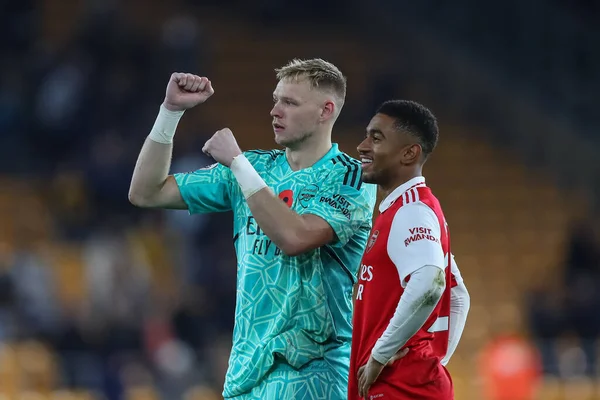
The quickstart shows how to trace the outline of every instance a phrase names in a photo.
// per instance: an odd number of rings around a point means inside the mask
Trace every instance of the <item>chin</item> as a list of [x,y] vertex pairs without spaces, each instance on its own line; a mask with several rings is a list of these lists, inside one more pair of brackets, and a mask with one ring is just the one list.
[[363,183],[372,184],[376,184],[376,177],[372,174],[367,173],[363,172],[361,175],[361,179]]
[[275,142],[280,145],[286,147],[294,147],[297,143],[301,142],[299,140],[289,137],[278,135],[276,133],[275,138]]
[[276,134],[275,137],[275,141],[278,145],[287,147],[287,146],[289,143],[289,141],[285,139],[287,138],[281,137],[281,136]]

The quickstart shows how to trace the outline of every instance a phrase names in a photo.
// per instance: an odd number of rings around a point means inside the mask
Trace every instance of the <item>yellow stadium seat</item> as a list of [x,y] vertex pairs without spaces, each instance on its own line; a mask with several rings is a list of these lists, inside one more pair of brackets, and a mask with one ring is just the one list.
[[81,390],[73,390],[75,391],[67,390],[56,390],[51,393],[48,400],[95,400],[99,398],[92,393],[87,391]]
[[184,400],[217,400],[222,399],[221,395],[214,390],[208,387],[204,386],[196,386],[189,389],[184,396]]
[[22,391],[16,396],[15,400],[48,400],[47,396],[40,392],[32,391]]
[[55,269],[59,288],[58,292],[61,298],[61,302],[66,305],[78,304],[83,301],[87,293],[87,282],[85,278],[85,272],[80,248],[75,246],[59,243],[52,243],[52,250]]
[[582,378],[576,379],[571,379],[563,381],[563,391],[565,399],[582,400],[597,400],[596,391],[596,387],[597,383],[590,379]]
[[49,391],[54,387],[57,380],[57,374],[56,361],[53,353],[44,344],[34,341],[25,341],[17,345],[17,349],[18,365],[24,380],[27,382],[28,389],[43,391]]
[[545,377],[540,383],[539,389],[537,393],[536,400],[563,400],[563,386],[560,380],[556,378],[550,377]]
[[7,396],[12,397],[16,394],[20,387],[21,376],[19,368],[16,347],[13,343],[4,343],[0,348],[0,390]]
[[148,386],[136,386],[138,387],[133,387],[126,389],[125,400],[160,400],[160,397],[155,388]]

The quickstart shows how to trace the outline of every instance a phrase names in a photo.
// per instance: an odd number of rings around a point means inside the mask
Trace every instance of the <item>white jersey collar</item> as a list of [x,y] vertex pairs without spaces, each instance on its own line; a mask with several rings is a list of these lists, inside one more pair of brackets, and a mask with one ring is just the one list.
[[415,186],[425,186],[425,178],[421,175],[410,180],[399,186],[394,190],[380,203],[379,207],[379,211],[383,212],[389,208],[393,203],[409,189]]

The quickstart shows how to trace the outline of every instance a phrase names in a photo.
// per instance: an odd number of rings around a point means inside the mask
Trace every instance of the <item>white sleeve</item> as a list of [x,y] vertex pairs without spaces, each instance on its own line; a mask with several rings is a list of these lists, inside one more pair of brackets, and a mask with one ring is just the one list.
[[455,279],[456,283],[460,285],[463,281],[460,271],[457,265],[453,254],[451,254],[451,272]]
[[406,283],[406,279],[410,274],[426,265],[435,266],[445,270],[444,255],[440,240],[441,236],[441,226],[433,210],[423,203],[412,203],[400,208],[396,213],[393,220],[387,245],[388,254],[396,266],[400,279],[400,283],[404,287]]
[[375,360],[385,365],[408,341],[425,323],[437,305],[445,289],[446,283],[445,274],[443,270],[436,266],[423,266],[412,274],[401,297],[395,312],[386,329],[373,348],[371,354]]
[[[435,308],[445,289],[446,284],[444,255],[441,243],[441,227],[436,215],[429,207],[422,203],[412,203],[399,209],[394,216],[387,245],[387,250],[390,257],[397,269],[401,285],[405,288],[395,312],[386,329],[375,345],[371,353],[373,358],[382,364],[386,364],[389,360],[425,323]],[[405,278],[411,277],[408,283]]]
[[470,296],[465,286],[453,256],[452,258],[452,269],[457,285],[451,289],[450,319],[449,336],[449,341],[447,353],[440,363],[446,366],[456,349],[464,330],[468,313],[470,306]]

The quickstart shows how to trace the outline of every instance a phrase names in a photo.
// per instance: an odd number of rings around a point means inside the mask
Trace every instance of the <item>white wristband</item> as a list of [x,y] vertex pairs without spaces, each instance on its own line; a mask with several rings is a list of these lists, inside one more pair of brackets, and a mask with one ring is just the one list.
[[161,104],[159,112],[153,127],[148,137],[153,141],[164,144],[171,144],[179,121],[184,113],[184,111],[171,111]]
[[244,196],[247,199],[267,186],[267,185],[244,155],[241,154],[234,158],[230,168],[238,182]]

